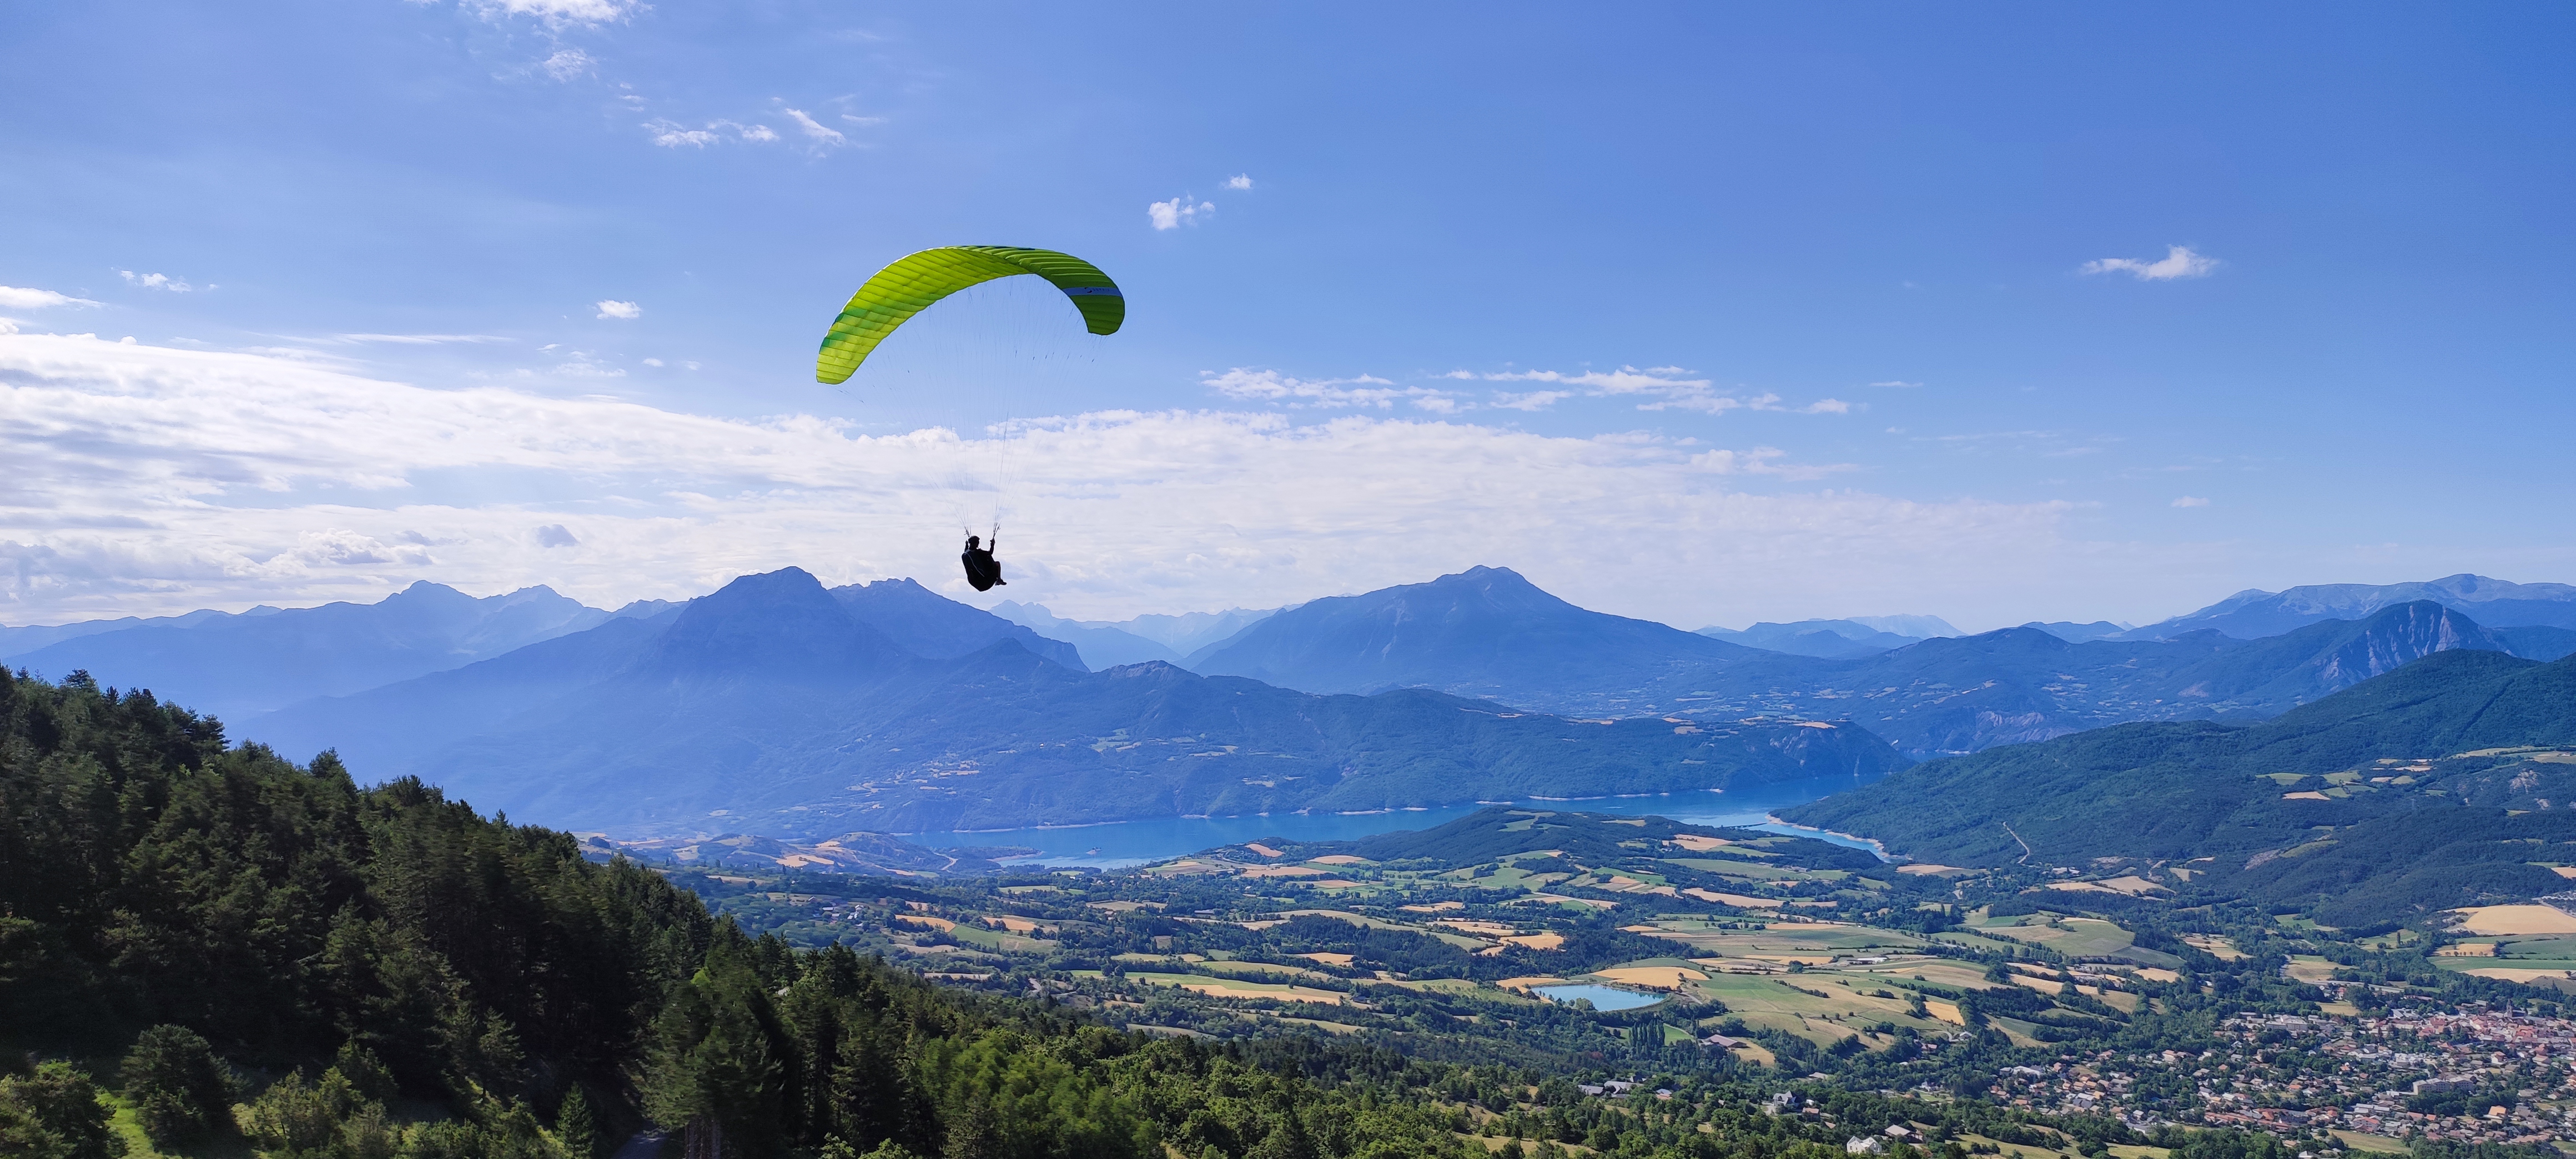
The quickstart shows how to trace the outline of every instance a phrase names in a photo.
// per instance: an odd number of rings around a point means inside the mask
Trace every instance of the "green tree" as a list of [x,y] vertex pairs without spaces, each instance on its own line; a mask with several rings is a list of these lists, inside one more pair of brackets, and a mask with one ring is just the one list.
[[790,1117],[787,1096],[793,1052],[750,955],[751,942],[728,920],[721,924],[704,966],[687,982],[675,988],[656,1025],[651,1058],[643,1085],[647,1113],[666,1128],[681,1129],[698,1120],[720,1124],[729,1153],[766,1155],[784,1135]]
[[40,1064],[31,1075],[0,1078],[0,1154],[29,1159],[112,1159],[125,1153],[124,1142],[109,1127],[110,1111],[86,1075],[63,1061]]
[[557,1110],[555,1134],[568,1159],[594,1159],[597,1152],[597,1129],[589,1102],[581,1086],[574,1084]]
[[228,1132],[232,1126],[233,1081],[229,1071],[202,1036],[184,1027],[164,1024],[145,1030],[123,1060],[120,1072],[125,1096],[135,1104],[146,1136],[159,1146],[184,1144]]

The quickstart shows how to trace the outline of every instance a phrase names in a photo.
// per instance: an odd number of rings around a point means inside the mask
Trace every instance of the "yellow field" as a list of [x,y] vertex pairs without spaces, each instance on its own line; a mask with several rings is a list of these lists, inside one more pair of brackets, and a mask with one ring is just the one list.
[[1614,983],[1666,990],[1681,990],[1686,983],[1704,981],[1708,976],[1699,971],[1677,966],[1643,966],[1614,968],[1595,971],[1592,976]]
[[2330,980],[2339,965],[2320,956],[2306,955],[2293,955],[2286,967],[2286,973],[2292,980],[2312,984]]
[[2576,975],[2565,969],[2531,969],[2500,967],[2480,967],[2457,971],[2470,975],[2527,984],[2543,980],[2567,979]]
[[1173,974],[1132,973],[1127,976],[1132,980],[1147,984],[1173,987],[1209,996],[1235,998],[1264,998],[1282,1001],[1339,1006],[1347,1000],[1347,996],[1339,992],[1285,984],[1255,982],[1239,979]]
[[1711,891],[1698,887],[1691,887],[1680,891],[1682,894],[1713,903],[1744,909],[1780,909],[1784,904],[1783,900]]
[[2458,930],[2465,933],[2502,935],[2523,934],[2576,934],[2576,917],[2547,905],[2500,905],[2454,910],[2450,912],[2462,915]]
[[2224,961],[2240,960],[2246,956],[2230,939],[2220,936],[2210,935],[2187,934],[2182,936],[2183,941]]

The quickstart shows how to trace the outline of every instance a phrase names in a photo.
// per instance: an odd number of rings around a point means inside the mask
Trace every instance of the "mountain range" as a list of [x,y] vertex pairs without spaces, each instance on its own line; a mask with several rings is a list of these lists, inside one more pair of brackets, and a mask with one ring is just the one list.
[[2388,585],[2333,584],[2294,587],[2278,593],[2247,590],[2192,613],[2126,632],[2130,639],[2166,638],[2208,628],[2242,640],[2274,635],[2327,619],[2356,619],[2400,603],[2430,601],[2466,613],[2489,628],[2544,627],[2576,630],[2576,586],[2550,583],[2519,584],[2464,573],[2431,581]]
[[2470,647],[2552,660],[2576,648],[2576,634],[2547,627],[2492,629],[2430,600],[2386,606],[2360,620],[2319,620],[2280,635],[2245,641],[2208,628],[2153,639],[2065,639],[2093,625],[2045,625],[1918,640],[1882,650],[1859,621],[1814,621],[1734,634],[1807,651],[1799,656],[1587,610],[1549,595],[1509,569],[1482,567],[1423,583],[1316,601],[1278,613],[1188,660],[1201,673],[1238,675],[1308,692],[1366,692],[1420,686],[1541,712],[1735,719],[1755,716],[1854,721],[1917,758],[2038,740],[2128,720],[2270,716],[2435,652]]
[[0,662],[57,677],[79,670],[94,672],[103,683],[152,689],[161,697],[219,717],[241,717],[318,695],[347,694],[504,654],[530,644],[597,626],[617,615],[657,610],[658,604],[637,605],[617,613],[588,607],[541,586],[478,599],[437,583],[419,582],[374,604],[336,603],[302,609],[257,608],[245,613],[200,612],[165,619],[96,621],[53,629],[16,627],[0,638]]
[[497,658],[350,696],[308,701],[240,726],[240,733],[294,754],[332,748],[371,777],[414,774],[483,806],[560,825],[643,836],[722,829],[784,837],[1081,823],[1163,816],[1376,809],[1543,795],[1581,797],[1702,790],[1831,776],[1864,783],[1905,763],[1867,731],[1821,723],[1699,724],[1658,719],[1580,720],[1523,712],[1416,688],[1375,695],[1315,695],[1148,662],[1095,674],[1032,652],[999,619],[961,608],[1007,629],[965,655],[933,656],[910,650],[857,612],[939,598],[906,584],[861,599],[790,569],[737,580],[718,592],[650,618],[625,618]]

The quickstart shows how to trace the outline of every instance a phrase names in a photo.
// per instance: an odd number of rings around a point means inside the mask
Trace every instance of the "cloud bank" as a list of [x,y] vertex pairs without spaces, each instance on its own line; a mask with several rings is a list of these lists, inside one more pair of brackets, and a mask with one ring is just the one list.
[[[1748,493],[1746,482],[1777,486],[1801,469],[1778,449],[1733,450],[1642,434],[1581,438],[1371,413],[1302,424],[1279,412],[1109,412],[1022,422],[1004,434],[930,429],[877,437],[811,414],[728,421],[596,397],[554,398],[496,388],[427,389],[277,357],[117,344],[84,337],[14,335],[0,344],[0,588],[0,621],[16,624],[219,606],[374,598],[425,577],[482,594],[542,582],[595,605],[700,594],[741,573],[799,564],[835,583],[907,574],[971,599],[951,573],[959,526],[999,518],[1010,530],[1015,593],[1077,616],[1270,605],[1426,578],[1481,563],[1506,564],[1584,605],[1694,626],[1809,609],[2008,603],[2077,577],[2110,583],[2142,570],[2122,551],[2067,540],[2065,503],[1916,502],[1858,491]],[[1313,396],[1384,389],[1366,382],[1308,383],[1253,374],[1241,389]],[[996,492],[991,466],[1004,439],[1015,467],[1008,492]]]

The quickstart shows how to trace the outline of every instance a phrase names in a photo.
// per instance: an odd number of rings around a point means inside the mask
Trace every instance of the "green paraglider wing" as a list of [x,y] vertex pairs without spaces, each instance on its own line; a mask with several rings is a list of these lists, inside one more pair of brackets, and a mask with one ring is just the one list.
[[1118,286],[1096,266],[1070,255],[1050,250],[996,246],[953,246],[920,251],[897,260],[876,273],[851,298],[823,340],[817,362],[817,381],[833,385],[846,381],[884,338],[914,315],[952,293],[986,281],[1024,274],[1040,276],[1064,292],[1080,313],[1090,334],[1114,334],[1124,321],[1124,300]]

